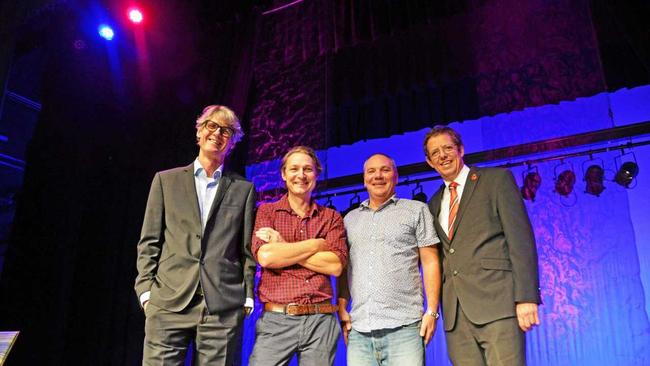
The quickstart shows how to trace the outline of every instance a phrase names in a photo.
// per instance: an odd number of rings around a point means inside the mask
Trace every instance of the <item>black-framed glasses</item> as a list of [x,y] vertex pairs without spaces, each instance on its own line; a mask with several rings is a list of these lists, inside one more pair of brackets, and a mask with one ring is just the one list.
[[217,123],[217,122],[209,120],[207,120],[203,122],[203,124],[206,129],[211,132],[215,132],[226,138],[232,137],[234,134],[234,129],[231,128],[226,126],[222,126]]
[[432,159],[436,159],[440,157],[441,153],[441,151],[445,153],[444,154],[448,155],[456,151],[456,145],[445,145],[441,147],[433,149],[429,154],[429,158]]

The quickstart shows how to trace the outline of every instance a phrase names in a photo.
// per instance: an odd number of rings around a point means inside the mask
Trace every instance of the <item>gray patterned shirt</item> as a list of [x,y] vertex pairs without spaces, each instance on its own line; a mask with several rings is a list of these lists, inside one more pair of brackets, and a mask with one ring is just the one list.
[[369,332],[373,330],[395,328],[413,323],[421,319],[424,299],[419,266],[419,248],[435,245],[440,242],[433,227],[433,218],[426,204],[408,199],[400,199],[393,196],[375,211],[370,208],[368,199],[361,203],[360,207],[347,214],[344,219],[349,245],[349,255],[348,276],[352,305],[351,313],[352,327],[358,332]]

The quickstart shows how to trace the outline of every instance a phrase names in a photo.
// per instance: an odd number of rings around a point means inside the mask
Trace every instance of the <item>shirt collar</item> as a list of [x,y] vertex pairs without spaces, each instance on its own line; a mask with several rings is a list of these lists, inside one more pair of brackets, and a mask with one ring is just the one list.
[[[457,183],[458,185],[463,186],[465,183],[469,174],[470,170],[468,166],[464,165],[458,175],[453,181]],[[446,188],[448,188],[451,183],[451,181],[449,181],[445,180],[444,183]]]
[[[288,200],[288,195],[286,192],[277,203],[275,211],[285,211],[293,214],[297,214],[291,207]],[[323,208],[319,205],[312,198],[311,206],[309,211],[305,217],[312,217]]]
[[[205,170],[200,163],[197,156],[193,164],[194,174],[194,176],[197,177],[201,175],[205,177],[207,177]],[[212,178],[214,179],[218,179],[222,176],[223,168],[223,164],[217,168],[213,174]]]
[[[380,210],[385,207],[389,204],[391,203],[395,203],[400,199],[395,195],[397,194],[394,194],[376,209]],[[365,199],[359,206],[363,209],[371,209],[369,205],[369,199]]]

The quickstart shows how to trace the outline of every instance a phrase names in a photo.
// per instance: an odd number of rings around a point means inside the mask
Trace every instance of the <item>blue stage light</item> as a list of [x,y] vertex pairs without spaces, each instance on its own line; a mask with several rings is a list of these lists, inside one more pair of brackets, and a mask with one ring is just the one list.
[[99,26],[98,31],[99,35],[103,38],[107,40],[112,40],[114,36],[114,32],[112,28],[105,24],[103,24]]

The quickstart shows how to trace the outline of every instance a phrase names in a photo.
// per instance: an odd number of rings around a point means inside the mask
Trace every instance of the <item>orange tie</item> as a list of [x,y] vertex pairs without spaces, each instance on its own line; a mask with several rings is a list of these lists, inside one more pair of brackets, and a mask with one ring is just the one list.
[[459,184],[453,181],[449,186],[450,194],[449,214],[448,223],[448,236],[451,241],[453,234],[455,220],[458,210],[459,204],[459,200],[456,188]]

